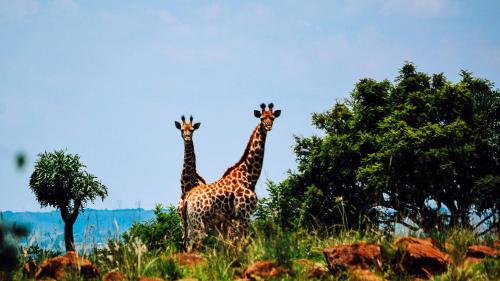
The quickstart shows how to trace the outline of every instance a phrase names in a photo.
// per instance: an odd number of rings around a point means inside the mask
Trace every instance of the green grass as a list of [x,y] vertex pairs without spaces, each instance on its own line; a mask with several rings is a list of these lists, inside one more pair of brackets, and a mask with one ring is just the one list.
[[[184,266],[177,263],[173,255],[179,252],[175,246],[170,244],[162,248],[150,249],[139,238],[129,239],[126,243],[122,240],[110,240],[105,249],[95,249],[86,253],[86,257],[92,260],[100,270],[102,275],[108,272],[118,271],[125,275],[130,280],[136,280],[138,276],[147,277],[159,277],[165,280],[176,280],[182,278],[196,278],[200,280],[233,280],[242,276],[243,270],[255,261],[270,260],[277,262],[282,267],[288,269],[289,273],[285,274],[274,280],[307,280],[308,269],[296,261],[300,259],[306,259],[326,267],[326,263],[322,251],[326,247],[334,245],[345,244],[362,241],[382,244],[382,253],[389,259],[394,258],[396,249],[391,245],[395,238],[382,233],[347,230],[341,231],[318,231],[301,229],[294,231],[289,231],[282,229],[271,223],[254,223],[249,230],[249,236],[246,242],[236,247],[230,245],[225,241],[214,236],[200,252],[207,262],[194,267]],[[450,266],[447,272],[432,279],[437,281],[460,280],[500,280],[500,267],[498,259],[486,259],[481,263],[470,266],[461,266],[468,246],[476,243],[489,244],[498,239],[498,235],[490,237],[480,237],[470,231],[454,229],[446,232],[433,234],[434,238],[438,241],[441,248],[449,253],[456,265]],[[21,255],[21,264],[34,257],[38,262],[57,253],[39,249],[37,253],[24,251]],[[401,276],[394,272],[392,266],[384,265],[378,274],[389,280],[412,280],[408,277]],[[1,274],[0,279],[27,280],[22,274],[22,267],[20,267],[9,276]],[[331,275],[322,280],[349,280],[347,272],[341,272],[335,276]],[[71,275],[68,280],[84,280],[81,276]]]

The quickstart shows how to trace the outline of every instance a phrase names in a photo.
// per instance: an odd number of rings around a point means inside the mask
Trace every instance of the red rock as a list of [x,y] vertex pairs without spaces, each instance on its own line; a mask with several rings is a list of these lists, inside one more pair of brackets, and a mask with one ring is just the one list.
[[467,250],[466,257],[476,258],[478,259],[482,259],[486,257],[493,257],[499,255],[500,255],[500,250],[498,250],[494,248],[482,245],[471,245],[473,246],[469,246]]
[[353,244],[333,246],[323,250],[329,270],[335,272],[344,268],[357,267],[365,269],[369,266],[380,266],[382,261],[381,250],[381,246],[378,244],[361,242]]
[[371,271],[366,269],[356,268],[349,272],[349,280],[356,281],[383,281],[384,279],[376,275]]
[[72,251],[68,251],[65,256],[58,256],[44,261],[35,276],[37,280],[44,279],[48,279],[52,278],[57,280],[64,279],[68,271],[77,272],[86,279],[95,278],[99,277],[99,272],[96,266],[86,259],[78,257],[76,253]]
[[415,244],[431,246],[437,246],[437,242],[435,239],[431,238],[425,238],[405,237],[399,237],[394,243],[394,245],[399,246],[406,246],[409,244]]
[[289,271],[281,267],[276,263],[271,261],[260,261],[252,264],[245,269],[243,273],[243,278],[247,278],[251,279],[258,278],[262,278],[279,277],[282,273],[286,273]]
[[430,239],[421,239],[410,237],[402,237],[404,238],[397,239],[394,244],[403,249],[399,264],[400,269],[407,274],[425,278],[431,278],[433,275],[445,272],[450,261],[449,255],[440,251],[435,245],[434,241]]
[[196,266],[205,263],[205,258],[204,258],[198,253],[180,253],[173,256],[177,263],[183,266]]
[[127,279],[122,273],[118,272],[107,272],[103,277],[103,281],[126,281]]

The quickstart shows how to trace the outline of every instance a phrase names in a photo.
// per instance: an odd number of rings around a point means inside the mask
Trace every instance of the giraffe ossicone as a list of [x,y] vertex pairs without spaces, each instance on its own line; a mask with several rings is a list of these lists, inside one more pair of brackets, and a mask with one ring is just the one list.
[[261,111],[254,110],[254,116],[259,118],[259,124],[254,128],[241,159],[224,173],[221,179],[209,185],[196,186],[185,194],[183,212],[182,216],[185,220],[185,231],[189,240],[188,250],[199,247],[208,229],[216,229],[223,232],[232,232],[223,234],[231,235],[235,238],[242,237],[245,233],[257,203],[257,196],[255,192],[255,186],[260,176],[262,170],[267,133],[272,130],[274,120],[281,115],[281,110],[273,111],[274,105],[270,103],[267,111],[265,104],[261,104]]

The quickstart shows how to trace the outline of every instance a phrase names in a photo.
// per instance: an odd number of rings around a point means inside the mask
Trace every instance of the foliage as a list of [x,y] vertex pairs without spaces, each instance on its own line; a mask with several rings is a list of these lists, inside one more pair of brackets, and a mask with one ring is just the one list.
[[[430,75],[417,71],[412,63],[405,63],[394,83],[386,80],[361,79],[355,86],[349,99],[335,104],[329,111],[312,114],[313,125],[324,132],[324,136],[297,137],[294,149],[298,164],[296,172],[290,172],[286,180],[278,184],[268,183],[270,197],[262,202],[257,216],[274,215],[282,226],[334,226],[363,229],[379,225],[392,226],[394,222],[399,222],[415,230],[421,228],[426,232],[455,226],[472,228],[477,227],[487,231],[498,225],[500,200],[497,195],[500,184],[499,140],[500,124],[500,91],[488,80],[473,77],[469,72],[462,71],[462,80],[457,83],[450,83],[442,73]],[[471,220],[473,214],[481,219],[474,224]]]
[[62,253],[61,251],[48,248],[44,248],[37,244],[33,244],[23,248],[22,249],[25,261],[29,261],[33,260],[40,264],[46,259],[55,257],[61,255]]
[[9,225],[0,222],[0,280],[10,279],[12,273],[19,265],[19,252],[17,246],[16,248],[15,239],[19,239],[27,236],[28,232],[26,228],[15,224]]
[[180,227],[180,218],[175,207],[169,206],[164,212],[162,205],[156,205],[154,211],[155,217],[145,222],[137,222],[133,224],[129,231],[123,234],[124,241],[129,241],[135,238],[139,238],[146,244],[149,249],[171,248],[176,249],[181,249],[182,243],[182,231]]
[[74,249],[73,229],[72,228],[80,210],[83,211],[86,204],[93,201],[99,196],[102,200],[107,196],[107,188],[93,175],[85,171],[86,166],[80,162],[80,156],[67,153],[63,150],[59,150],[50,153],[46,152],[39,154],[39,157],[35,164],[34,172],[32,173],[29,184],[30,188],[34,193],[38,201],[42,207],[51,206],[60,209],[61,216],[65,224],[65,231],[66,249],[70,250]]

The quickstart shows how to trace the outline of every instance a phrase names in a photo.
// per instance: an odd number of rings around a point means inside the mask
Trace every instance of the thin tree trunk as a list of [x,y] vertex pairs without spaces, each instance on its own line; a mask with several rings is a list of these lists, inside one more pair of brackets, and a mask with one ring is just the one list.
[[64,234],[65,242],[66,252],[75,250],[74,238],[73,233],[73,229],[74,221],[72,222],[68,220],[69,221],[65,222]]
[[66,206],[62,207],[61,210],[61,215],[63,220],[65,224],[64,230],[65,246],[67,252],[70,251],[74,251],[75,249],[73,230],[73,227],[79,213],[80,201],[77,201],[78,204],[75,204],[75,209],[70,213]]

